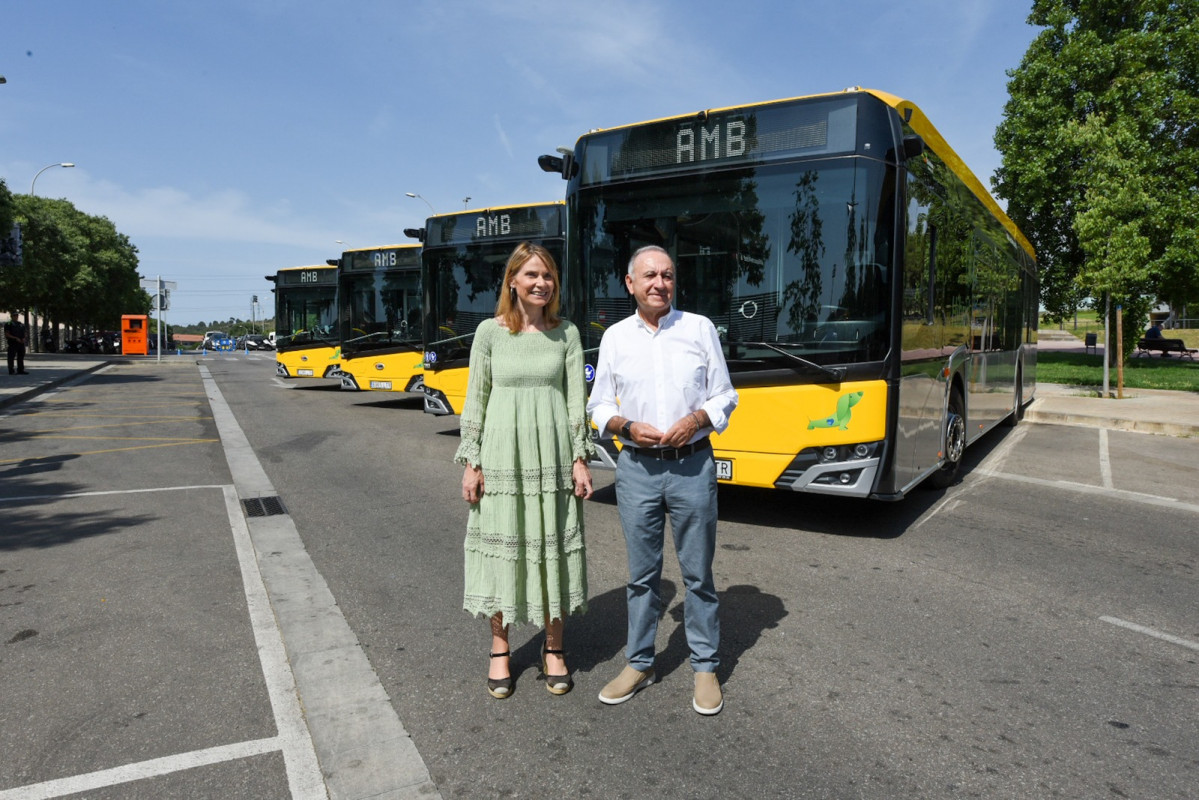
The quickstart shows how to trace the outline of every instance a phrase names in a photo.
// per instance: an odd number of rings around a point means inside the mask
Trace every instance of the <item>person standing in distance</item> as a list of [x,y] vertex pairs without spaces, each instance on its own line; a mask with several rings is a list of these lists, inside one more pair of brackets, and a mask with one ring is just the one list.
[[704,716],[718,714],[725,703],[717,676],[719,637],[718,602],[712,570],[717,522],[717,478],[708,434],[725,430],[739,398],[732,386],[715,326],[705,317],[673,309],[676,270],[668,253],[658,245],[637,249],[629,263],[626,285],[637,303],[637,313],[611,326],[602,337],[588,410],[603,436],[619,435],[624,445],[618,458],[615,483],[618,507],[626,542],[629,575],[626,592],[628,614],[627,667],[599,693],[601,703],[621,704],[654,681],[655,636],[661,607],[660,585],[666,515],[670,515],[671,529],[685,587],[685,630],[695,677],[693,709]]
[[17,315],[17,311],[13,310],[10,315],[10,319],[4,325],[4,330],[7,348],[7,362],[9,374],[28,374],[24,366],[27,332],[26,328]]

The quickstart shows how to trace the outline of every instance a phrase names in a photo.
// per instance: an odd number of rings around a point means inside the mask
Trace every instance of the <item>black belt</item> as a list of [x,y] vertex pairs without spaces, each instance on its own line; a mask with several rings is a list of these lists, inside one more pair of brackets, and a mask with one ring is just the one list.
[[677,448],[642,448],[626,445],[624,449],[637,455],[662,460],[676,461],[695,453],[710,450],[711,446],[710,440],[706,437],[691,444]]

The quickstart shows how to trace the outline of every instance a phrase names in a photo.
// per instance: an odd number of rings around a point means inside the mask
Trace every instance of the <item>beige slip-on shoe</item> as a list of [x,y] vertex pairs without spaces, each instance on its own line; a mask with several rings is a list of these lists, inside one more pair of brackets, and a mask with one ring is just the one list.
[[709,716],[717,714],[722,710],[724,704],[721,687],[714,672],[696,672],[693,705],[693,709],[699,714]]
[[609,705],[621,704],[632,698],[636,692],[654,683],[654,672],[652,667],[643,672],[626,665],[620,674],[603,688],[599,695],[599,701]]

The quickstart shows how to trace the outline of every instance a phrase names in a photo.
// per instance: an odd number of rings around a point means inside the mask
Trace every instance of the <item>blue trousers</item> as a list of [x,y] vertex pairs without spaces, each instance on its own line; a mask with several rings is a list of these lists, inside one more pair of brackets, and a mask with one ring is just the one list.
[[684,621],[692,668],[698,672],[714,672],[718,665],[719,628],[718,601],[712,572],[717,522],[717,483],[711,451],[696,453],[674,462],[637,455],[625,448],[618,458],[615,485],[628,556],[629,580],[627,585],[628,633],[626,656],[631,667],[643,671],[653,666],[657,625],[661,610],[660,582],[662,573],[665,520],[668,514],[685,590]]

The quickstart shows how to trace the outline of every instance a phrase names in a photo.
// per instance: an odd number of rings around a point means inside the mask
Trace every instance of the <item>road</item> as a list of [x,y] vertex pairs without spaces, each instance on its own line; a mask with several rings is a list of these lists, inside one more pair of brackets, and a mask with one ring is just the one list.
[[[466,510],[459,496],[456,419],[422,414],[419,398],[339,391],[333,382],[278,381],[268,357],[209,358],[204,364],[241,429],[443,797],[727,798],[1194,797],[1199,777],[1199,593],[1196,586],[1199,441],[1086,428],[1025,424],[989,435],[968,452],[962,480],[946,492],[919,491],[897,505],[722,487],[716,573],[722,600],[724,712],[710,719],[692,712],[678,570],[668,553],[657,683],[621,707],[602,706],[595,694],[623,665],[625,563],[611,474],[597,473],[597,493],[586,509],[591,610],[567,624],[567,645],[577,687],[565,697],[551,696],[537,679],[538,630],[517,628],[512,637],[517,684],[513,698],[496,702],[485,693],[487,626],[461,612],[461,547]],[[214,680],[229,681],[230,697],[186,709],[212,726],[238,719],[248,741],[274,742],[248,631],[235,624],[245,605],[232,605],[133,637],[203,634],[219,641],[221,659],[178,691],[184,694]],[[181,592],[206,574],[230,584],[231,556],[210,543],[196,553],[181,547],[169,559]],[[24,735],[3,734],[7,751],[20,753],[22,783],[56,777],[68,767],[25,753],[62,732],[32,723]],[[230,768],[176,796],[202,796],[225,781],[223,797],[265,797],[261,773]],[[39,553],[9,547],[20,567],[34,570]],[[220,450],[205,449],[195,465],[216,471]],[[130,526],[153,514],[139,505],[128,512]],[[268,753],[257,757],[275,773],[282,762]],[[126,551],[152,565],[146,544]],[[163,613],[190,614],[182,599]],[[53,705],[52,687],[42,687],[41,703]],[[199,573],[182,562],[202,558]]]
[[554,698],[536,682],[538,635],[531,627],[513,633],[515,662],[523,667],[513,699],[495,702],[484,693],[486,626],[460,612],[460,551],[465,510],[458,496],[456,419],[425,416],[414,399],[286,385],[239,361],[216,378],[252,443],[444,796],[732,797],[740,795],[815,797],[1195,796],[1199,731],[1195,668],[1199,638],[1194,486],[1199,485],[1199,442],[1101,430],[1027,425],[989,437],[972,452],[964,480],[947,493],[919,492],[898,506],[731,489],[722,492],[716,580],[721,590],[726,711],[713,720],[692,713],[677,568],[667,560],[669,603],[659,635],[661,682],[621,707],[604,707],[594,696],[622,664],[624,555],[610,474],[599,474],[597,495],[587,511],[592,608],[567,627],[576,691]]

